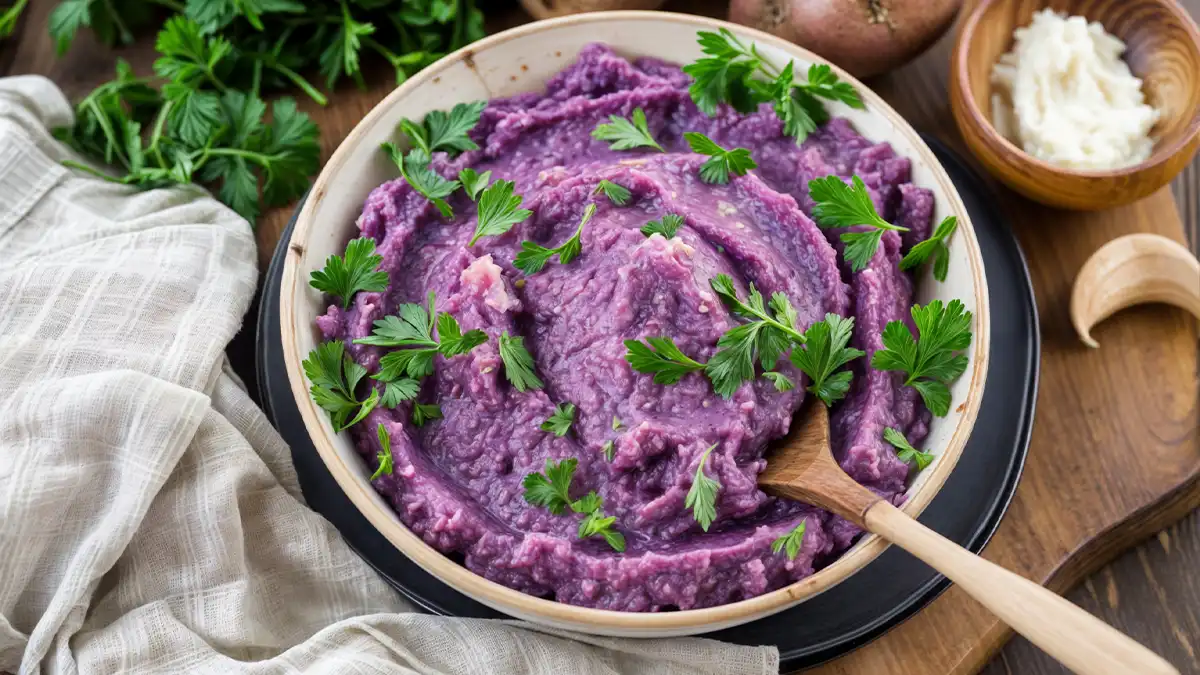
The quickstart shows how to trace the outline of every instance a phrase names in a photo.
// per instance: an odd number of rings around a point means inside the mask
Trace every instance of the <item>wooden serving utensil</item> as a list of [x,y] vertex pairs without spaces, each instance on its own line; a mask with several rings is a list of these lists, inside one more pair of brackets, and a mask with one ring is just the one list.
[[853,480],[834,460],[830,447],[827,407],[815,401],[805,405],[793,423],[793,432],[769,455],[767,468],[758,478],[759,487],[769,493],[821,507],[836,514],[906,550],[940,572],[1024,636],[1073,671],[1086,675],[1179,674],[1178,670],[1161,657],[1109,625],[1047,589],[974,554],[929,529]]

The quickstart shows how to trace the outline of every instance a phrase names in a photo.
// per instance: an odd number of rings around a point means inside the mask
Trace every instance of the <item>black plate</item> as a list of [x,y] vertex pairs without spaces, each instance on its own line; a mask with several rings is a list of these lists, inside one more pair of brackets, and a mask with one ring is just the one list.
[[[926,138],[957,187],[974,224],[985,262],[992,316],[1005,319],[992,321],[990,365],[982,406],[972,434],[953,473],[920,518],[924,524],[973,551],[980,551],[994,532],[1013,495],[1025,459],[1033,418],[1039,362],[1040,336],[1032,289],[1022,252],[992,203],[995,198],[963,162],[933,139]],[[283,361],[279,324],[279,292],[283,255],[292,228],[289,224],[267,272],[259,312],[257,340],[257,383],[266,413],[290,445],[302,490],[309,504],[333,523],[350,545],[395,588],[426,611],[445,615],[494,618],[503,615],[457,592],[411,562],[366,520],[335,482],[310,441],[291,393]],[[745,625],[713,633],[709,637],[749,645],[772,644],[779,646],[784,672],[830,660],[868,642],[921,609],[950,585],[947,580],[902,550],[892,547],[855,575],[825,593],[788,610]]]

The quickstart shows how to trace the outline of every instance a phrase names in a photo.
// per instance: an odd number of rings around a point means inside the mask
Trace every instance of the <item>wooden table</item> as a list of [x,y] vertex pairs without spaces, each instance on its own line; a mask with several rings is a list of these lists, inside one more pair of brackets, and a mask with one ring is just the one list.
[[[1200,514],[1195,513],[1113,561],[1068,595],[1070,599],[1154,649],[1188,672],[1200,672]],[[12,39],[0,45],[0,75],[38,73],[50,77],[74,99],[110,77],[117,53],[95,43],[88,34],[81,36],[68,56],[57,60],[45,27],[54,0],[32,0],[23,24]],[[932,131],[954,127],[945,94],[950,46],[949,36],[911,65],[871,82],[918,130]],[[326,158],[355,123],[389,90],[383,79],[368,92],[347,88],[338,91],[336,107],[320,110],[308,100],[301,105],[319,118]],[[984,675],[1062,673],[1066,671],[1023,639],[1015,639],[983,670]],[[1172,184],[1192,249],[1200,252],[1200,159],[1195,160]],[[258,225],[259,257],[266,263],[290,214],[290,209],[278,209],[264,215]],[[144,40],[119,52],[140,72],[149,73],[154,54],[151,40]],[[493,20],[493,30],[526,20],[519,12],[510,11]],[[668,4],[667,9],[697,11],[696,5],[679,0]],[[1200,13],[1200,0],[1182,0],[1194,16]],[[705,13],[720,15],[719,3],[704,2]]]

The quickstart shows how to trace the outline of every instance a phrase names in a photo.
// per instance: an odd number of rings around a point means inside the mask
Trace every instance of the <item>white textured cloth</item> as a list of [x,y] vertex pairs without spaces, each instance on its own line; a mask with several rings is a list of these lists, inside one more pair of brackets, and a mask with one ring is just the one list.
[[197,189],[140,192],[65,170],[59,163],[68,154],[45,129],[69,123],[71,112],[61,93],[44,78],[0,78],[0,383],[0,669],[20,673],[447,673],[458,674],[767,673],[779,670],[775,648],[744,648],[701,639],[634,641],[569,635],[514,622],[455,619],[418,614],[347,547],[330,524],[303,505],[287,448],[226,366],[224,349],[238,328],[256,287],[255,244],[247,223]]

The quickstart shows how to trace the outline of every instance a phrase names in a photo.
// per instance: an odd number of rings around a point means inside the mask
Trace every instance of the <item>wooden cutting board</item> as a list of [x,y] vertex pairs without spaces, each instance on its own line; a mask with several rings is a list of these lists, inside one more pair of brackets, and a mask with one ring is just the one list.
[[[1063,593],[1125,549],[1200,506],[1200,407],[1198,401],[1196,321],[1181,311],[1159,306],[1132,308],[1102,323],[1093,333],[1102,346],[1092,351],[1077,341],[1066,312],[1073,278],[1089,254],[1111,239],[1130,232],[1155,232],[1183,242],[1183,228],[1168,188],[1134,205],[1099,213],[1071,213],[1039,207],[998,186],[996,207],[1006,213],[1028,257],[1042,322],[1043,354],[1037,418],[1025,473],[1007,516],[984,553],[988,558]],[[810,672],[829,674],[933,675],[975,673],[1011,635],[991,614],[953,587],[930,606],[870,645]],[[47,73],[75,99],[111,75],[113,54],[90,43],[88,36],[62,60],[54,60],[52,46],[42,30],[54,3],[37,0],[30,5],[24,31],[12,49],[0,50],[0,73]],[[964,155],[948,106],[945,86],[950,44],[948,37],[912,65],[870,83],[919,130],[936,133]],[[305,100],[301,104],[321,126],[324,157],[391,88],[381,77],[379,86],[366,90],[341,88],[326,109]],[[284,207],[264,215],[257,234],[264,269],[292,209]],[[145,40],[122,53],[140,72],[149,72],[153,54]],[[669,3],[666,8],[722,16],[722,2],[684,3]],[[519,12],[509,12],[489,26],[494,30],[525,20]]]

